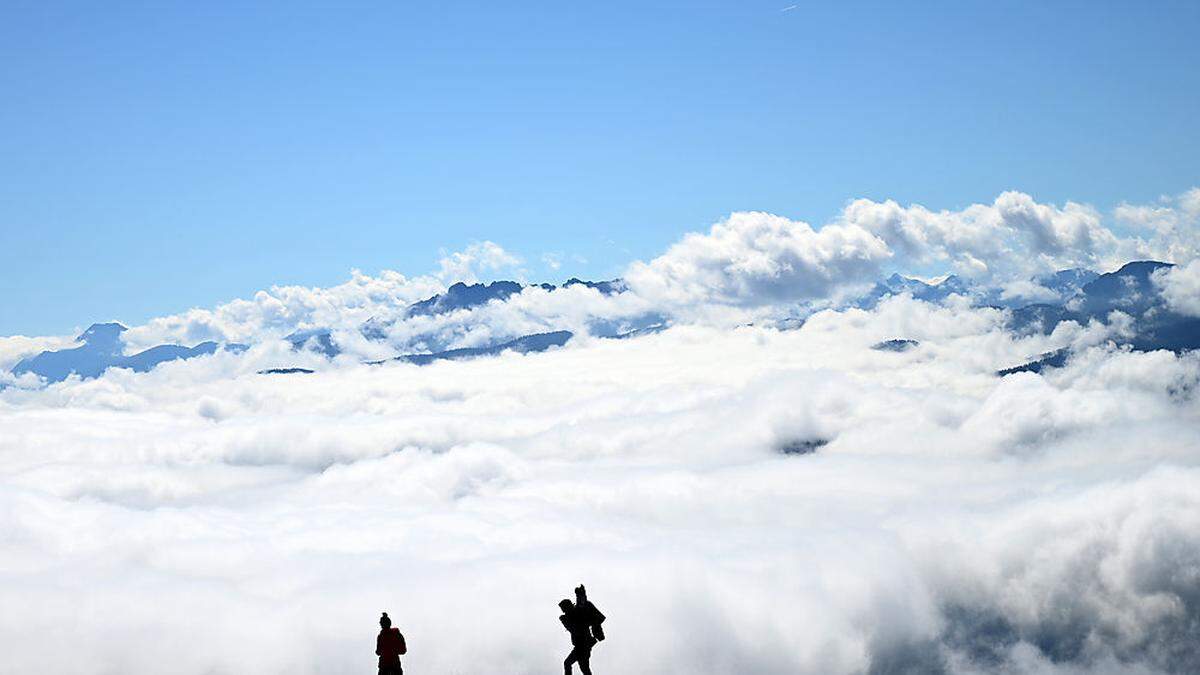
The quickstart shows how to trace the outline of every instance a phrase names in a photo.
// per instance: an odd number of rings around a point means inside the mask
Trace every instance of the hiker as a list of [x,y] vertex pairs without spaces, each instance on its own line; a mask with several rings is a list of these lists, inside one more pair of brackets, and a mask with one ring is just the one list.
[[602,641],[606,638],[603,632],[602,624],[606,617],[587,599],[585,587],[582,584],[575,588],[576,602],[576,606],[582,613],[590,627],[593,635],[596,641]]
[[582,675],[592,675],[590,664],[591,650],[598,641],[604,639],[603,631],[600,625],[606,617],[586,598],[586,589],[581,585],[575,589],[577,603],[573,603],[568,599],[563,599],[559,604],[562,614],[559,619],[570,635],[573,648],[564,662],[564,675],[571,675],[573,664],[578,662]]
[[379,621],[381,630],[377,638],[376,653],[379,657],[379,675],[402,675],[403,671],[399,657],[407,652],[405,640],[399,629],[391,627],[391,620],[386,612],[383,612]]

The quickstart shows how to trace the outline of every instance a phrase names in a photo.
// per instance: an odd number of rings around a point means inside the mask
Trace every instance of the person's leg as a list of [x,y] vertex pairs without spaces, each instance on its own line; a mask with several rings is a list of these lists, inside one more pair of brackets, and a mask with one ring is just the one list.
[[578,661],[578,648],[574,648],[567,657],[564,662],[564,671],[565,675],[571,675],[572,671],[572,664]]
[[592,672],[590,668],[590,649],[586,650],[581,650],[577,657],[577,660],[579,664],[582,675],[592,675]]

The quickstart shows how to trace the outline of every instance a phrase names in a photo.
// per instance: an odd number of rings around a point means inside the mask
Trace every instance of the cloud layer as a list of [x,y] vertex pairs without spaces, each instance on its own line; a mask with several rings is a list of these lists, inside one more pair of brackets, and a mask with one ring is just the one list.
[[[611,621],[593,662],[605,672],[790,673],[1158,673],[1187,671],[1200,665],[1195,629],[1200,613],[1199,361],[1193,356],[1126,353],[1095,346],[1053,376],[994,377],[994,370],[1077,339],[1084,331],[1018,339],[1001,330],[1002,312],[925,304],[899,296],[871,311],[819,312],[800,331],[682,327],[637,340],[582,342],[543,354],[418,366],[347,366],[308,376],[268,377],[247,372],[237,356],[221,353],[135,375],[121,370],[95,380],[0,392],[0,568],[7,579],[0,589],[0,626],[6,665],[14,672],[354,672],[372,668],[374,619],[386,609],[409,637],[411,672],[553,672],[569,647],[554,604],[582,580]],[[917,339],[920,347],[898,355],[869,347],[895,336]],[[813,455],[783,455],[779,448],[803,441],[828,441]]]

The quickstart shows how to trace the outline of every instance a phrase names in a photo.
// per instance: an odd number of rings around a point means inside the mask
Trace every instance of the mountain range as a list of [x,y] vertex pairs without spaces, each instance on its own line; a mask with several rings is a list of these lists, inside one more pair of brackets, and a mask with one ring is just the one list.
[[[1173,266],[1159,261],[1136,261],[1104,274],[1084,269],[1068,269],[1032,279],[1037,294],[1047,300],[1025,304],[1007,296],[999,289],[977,285],[952,275],[933,283],[895,274],[875,284],[867,293],[850,304],[870,309],[889,296],[906,294],[923,301],[940,302],[954,295],[967,297],[973,306],[990,306],[1009,310],[1008,328],[1017,334],[1050,333],[1062,321],[1109,323],[1113,310],[1132,316],[1134,331],[1115,338],[1116,343],[1137,350],[1167,349],[1177,352],[1200,348],[1200,319],[1179,314],[1167,305],[1152,278],[1155,272]],[[126,368],[143,373],[165,362],[215,353],[219,350],[241,351],[246,345],[203,342],[194,346],[161,345],[127,356],[122,333],[127,329],[119,323],[94,324],[77,338],[78,347],[47,351],[22,360],[11,370],[16,376],[31,372],[50,382],[62,381],[72,374],[85,378],[97,377],[109,368]],[[433,316],[478,308],[491,302],[504,302],[528,287],[514,281],[497,281],[486,284],[453,283],[446,291],[408,305],[402,317]],[[401,355],[388,360],[423,365],[437,361],[490,356],[508,351],[532,353],[563,345],[573,337],[570,331],[560,330],[501,339],[483,347],[440,349]],[[587,327],[594,336],[620,339],[659,331],[671,324],[666,317],[651,313],[631,321],[613,321],[598,317]],[[309,350],[330,358],[342,353],[330,328],[316,328],[290,333],[285,339],[297,350]],[[1062,366],[1071,355],[1062,350],[1042,355],[1034,361],[999,371],[1000,375]],[[370,318],[359,327],[359,333],[369,340],[384,341],[397,320]],[[609,296],[628,290],[622,279],[594,282],[571,278],[561,288],[582,285]],[[915,347],[917,342],[901,337],[874,345],[880,351],[902,351]],[[795,328],[803,324],[803,319],[783,319],[780,328]],[[299,372],[306,369],[283,367],[262,371],[271,374]],[[537,283],[536,287],[552,292],[561,287]],[[420,344],[438,344],[426,337]]]
[[[50,382],[63,381],[73,373],[83,378],[97,377],[109,368],[127,368],[137,372],[147,372],[161,363],[215,353],[221,347],[214,341],[203,342],[192,347],[177,345],[160,345],[128,356],[124,355],[124,342],[121,335],[128,329],[119,323],[95,323],[75,339],[81,346],[68,349],[42,352],[38,355],[21,360],[11,371],[15,375],[34,373]],[[233,351],[245,350],[245,345],[229,344],[223,348]]]

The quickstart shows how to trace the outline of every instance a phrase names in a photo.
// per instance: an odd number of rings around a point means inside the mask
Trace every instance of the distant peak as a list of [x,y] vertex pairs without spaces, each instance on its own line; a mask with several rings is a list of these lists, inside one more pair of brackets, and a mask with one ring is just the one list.
[[125,332],[127,328],[121,324],[116,322],[111,322],[107,323],[97,323],[92,325],[75,339],[81,341],[93,346],[101,346],[114,345],[120,341],[121,333]]
[[1165,267],[1174,267],[1173,263],[1149,260],[1143,261],[1133,261],[1127,263],[1117,270],[1116,274],[1126,274],[1150,270],[1150,271]]
[[128,330],[125,326],[118,322],[93,323],[85,332],[85,334],[96,332],[114,332],[119,333]]

